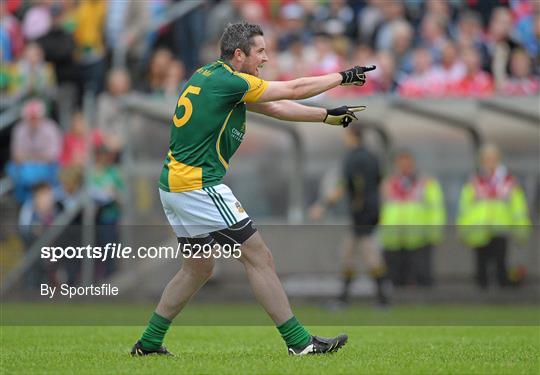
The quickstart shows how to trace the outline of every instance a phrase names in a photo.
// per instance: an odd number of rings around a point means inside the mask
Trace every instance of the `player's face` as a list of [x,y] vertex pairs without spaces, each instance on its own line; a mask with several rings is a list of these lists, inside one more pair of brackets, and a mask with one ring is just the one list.
[[254,37],[253,36],[252,41],[251,50],[249,55],[245,55],[245,58],[241,67],[240,71],[258,77],[260,72],[260,68],[268,61],[265,48],[265,42],[263,36],[258,35]]
[[495,151],[490,151],[492,150],[485,152],[481,157],[481,164],[483,169],[488,173],[493,173],[497,168],[499,164],[499,156],[497,152]]
[[402,154],[397,157],[395,161],[396,162],[396,166],[398,173],[404,176],[408,176],[413,174],[415,171],[415,164],[414,160],[411,155],[406,154]]

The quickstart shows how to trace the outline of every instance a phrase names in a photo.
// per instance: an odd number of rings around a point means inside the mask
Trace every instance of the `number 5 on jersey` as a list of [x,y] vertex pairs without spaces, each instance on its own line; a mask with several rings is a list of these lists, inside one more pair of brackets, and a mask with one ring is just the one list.
[[178,118],[176,112],[173,118],[173,122],[176,127],[180,127],[186,124],[192,115],[193,110],[193,106],[191,100],[186,96],[189,94],[199,95],[201,88],[195,86],[189,85],[184,91],[178,100],[177,109],[183,106],[185,108],[184,115],[180,118]]

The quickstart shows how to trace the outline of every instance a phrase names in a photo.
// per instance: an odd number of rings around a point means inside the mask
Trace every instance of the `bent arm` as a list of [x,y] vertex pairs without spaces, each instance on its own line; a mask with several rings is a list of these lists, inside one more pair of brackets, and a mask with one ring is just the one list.
[[264,103],[248,103],[246,104],[249,111],[260,113],[278,119],[288,121],[311,122],[322,122],[325,120],[327,112],[325,108],[307,106],[288,100],[281,100],[279,101]]
[[312,77],[305,77],[287,81],[272,81],[268,82],[268,86],[264,92],[255,102],[267,102],[287,99],[294,100],[304,99],[312,97],[336,87],[342,83],[342,75],[339,73],[332,73],[327,75]]

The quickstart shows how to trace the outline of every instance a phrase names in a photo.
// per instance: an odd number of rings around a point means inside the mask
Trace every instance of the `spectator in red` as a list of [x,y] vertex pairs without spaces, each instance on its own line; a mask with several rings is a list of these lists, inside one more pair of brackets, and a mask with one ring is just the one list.
[[531,95],[538,94],[540,89],[540,82],[538,76],[532,75],[532,66],[531,59],[525,50],[517,49],[512,53],[510,63],[510,76],[502,86],[501,92],[508,95]]
[[[86,138],[89,136],[87,127],[82,112],[75,112],[72,118],[71,128],[64,134],[62,152],[60,156],[60,164],[63,168],[68,167],[77,167],[82,168],[86,163],[88,156],[88,150]],[[91,134],[91,143],[96,146],[102,144],[102,138],[98,130],[97,130]]]
[[340,69],[342,65],[340,58],[333,48],[331,37],[328,34],[322,33],[315,37],[314,43],[314,47],[316,55],[316,58],[313,65],[310,66],[309,75],[323,75]]
[[0,1],[0,48],[2,55],[2,63],[13,61],[19,57],[24,47],[24,40],[19,21],[12,14],[8,4],[4,1]]
[[451,41],[447,41],[442,48],[441,53],[441,64],[436,67],[436,70],[439,75],[445,78],[445,81],[450,85],[454,84],[462,80],[466,73],[465,65],[459,58],[457,49],[455,44]]
[[[334,97],[339,97],[374,94],[375,90],[374,80],[368,80],[365,85],[345,88],[346,87],[338,87],[324,94]],[[356,47],[349,61],[346,65],[376,65],[376,58],[373,50],[368,44],[361,44]]]
[[493,94],[493,82],[491,76],[486,72],[481,69],[481,60],[479,52],[471,47],[463,51],[462,58],[466,67],[466,75],[459,81],[450,87],[450,94],[461,96],[485,97]]
[[407,76],[400,82],[399,89],[399,93],[404,96],[409,97],[441,96],[445,93],[446,87],[446,81],[444,76],[443,76],[434,69],[432,62],[432,57],[429,51],[425,48],[418,48],[414,50],[413,57],[413,73]]

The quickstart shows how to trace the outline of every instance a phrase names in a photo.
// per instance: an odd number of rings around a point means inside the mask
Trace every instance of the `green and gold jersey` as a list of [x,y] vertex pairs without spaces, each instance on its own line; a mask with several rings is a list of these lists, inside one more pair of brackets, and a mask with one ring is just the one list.
[[163,190],[170,192],[181,192],[199,189],[219,184],[227,171],[230,159],[242,142],[245,133],[246,109],[245,102],[255,102],[267,88],[268,82],[248,74],[235,72],[228,64],[220,59],[198,69],[186,84],[179,98],[171,124],[170,147],[160,178],[159,186]]

